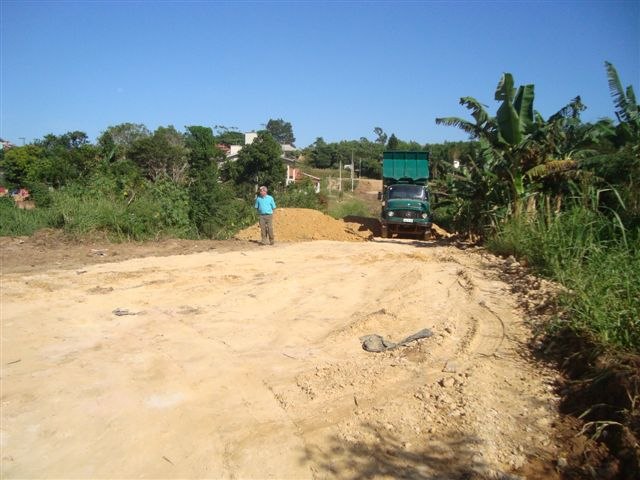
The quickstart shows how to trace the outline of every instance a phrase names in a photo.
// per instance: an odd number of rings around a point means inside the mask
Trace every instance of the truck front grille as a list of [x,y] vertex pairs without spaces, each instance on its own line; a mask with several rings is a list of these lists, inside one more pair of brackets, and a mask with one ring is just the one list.
[[421,213],[420,211],[412,210],[395,210],[394,212],[394,216],[396,217],[403,218],[407,218],[414,219],[421,218]]

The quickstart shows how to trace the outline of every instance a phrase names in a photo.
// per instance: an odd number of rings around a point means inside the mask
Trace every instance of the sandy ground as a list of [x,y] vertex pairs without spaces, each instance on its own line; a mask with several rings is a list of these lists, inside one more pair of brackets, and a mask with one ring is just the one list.
[[[120,260],[107,255],[97,263],[93,249],[81,247],[86,264],[79,266],[77,255],[42,266],[29,255],[13,254],[3,266],[1,309],[1,478],[408,478],[441,479],[464,478],[556,478],[551,462],[562,448],[554,439],[557,399],[553,392],[554,373],[531,359],[526,344],[532,336],[513,296],[501,259],[432,242],[402,240],[278,242],[274,247],[259,247],[250,239],[231,248],[207,247],[196,253]],[[360,336],[375,333],[395,342],[423,328],[430,328],[434,336],[380,354],[362,350]]]

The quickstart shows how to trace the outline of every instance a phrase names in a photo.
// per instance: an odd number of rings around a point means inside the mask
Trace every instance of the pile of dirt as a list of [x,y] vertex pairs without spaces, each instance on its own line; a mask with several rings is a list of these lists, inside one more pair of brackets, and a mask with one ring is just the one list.
[[[360,223],[351,223],[335,219],[316,210],[299,208],[280,208],[275,211],[273,221],[276,242],[291,242],[315,240],[358,241],[363,241],[373,237],[373,231],[364,228]],[[239,240],[254,241],[260,241],[260,229],[257,223],[237,233],[235,238]]]

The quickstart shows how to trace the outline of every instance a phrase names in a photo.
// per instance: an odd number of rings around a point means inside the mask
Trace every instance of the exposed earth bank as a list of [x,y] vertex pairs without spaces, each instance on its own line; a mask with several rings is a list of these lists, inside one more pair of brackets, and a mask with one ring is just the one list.
[[[259,247],[255,225],[228,242],[169,241],[152,244],[62,243],[54,232],[43,232],[31,238],[2,239],[2,432],[1,478],[443,478],[556,478],[571,447],[564,443],[555,387],[558,374],[529,355],[532,333],[511,287],[519,266],[481,252],[460,249],[433,241],[373,239],[365,224],[346,224],[315,212],[281,208],[275,218],[277,246]],[[364,351],[361,337],[375,333],[394,343],[425,328],[433,335],[381,353]],[[553,286],[529,278],[530,301],[542,305]]]

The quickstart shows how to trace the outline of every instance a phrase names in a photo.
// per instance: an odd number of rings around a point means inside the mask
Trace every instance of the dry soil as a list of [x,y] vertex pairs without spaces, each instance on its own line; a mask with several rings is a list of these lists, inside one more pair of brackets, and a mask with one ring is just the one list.
[[[164,242],[152,245],[69,244],[51,241],[55,235],[46,232],[32,238],[2,239],[1,356],[1,478],[414,478],[556,478],[555,461],[565,447],[556,441],[557,401],[553,386],[557,374],[530,358],[528,344],[532,333],[512,291],[508,274],[515,266],[486,254],[429,241],[373,238],[364,226],[337,221],[316,212],[284,208],[275,215],[276,246],[258,246],[256,226],[238,234],[241,240],[226,242]],[[379,354],[363,350],[360,337],[375,333],[395,342],[426,327],[434,336]]]

